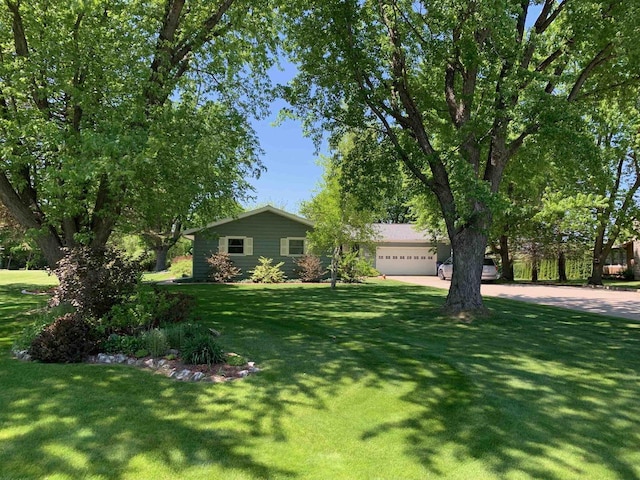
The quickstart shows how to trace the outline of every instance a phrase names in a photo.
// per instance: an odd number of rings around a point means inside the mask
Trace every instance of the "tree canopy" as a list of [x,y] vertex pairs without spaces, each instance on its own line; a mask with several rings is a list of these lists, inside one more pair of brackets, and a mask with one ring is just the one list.
[[[238,129],[246,127],[245,116],[259,112],[264,105],[263,93],[269,89],[264,72],[271,61],[276,38],[269,2],[232,0],[180,0],[64,2],[6,0],[0,11],[0,136],[3,145],[0,160],[0,199],[23,227],[39,232],[36,238],[51,266],[60,258],[61,247],[83,244],[103,246],[126,209],[146,216],[151,208],[149,201],[162,191],[180,190],[183,183],[177,173],[182,169],[176,155],[192,137],[185,132],[169,131],[169,127],[196,114],[210,122],[210,115],[221,114],[220,123],[229,120]],[[185,98],[196,98],[217,103],[188,107],[188,116],[178,104]],[[240,159],[240,171],[256,159],[250,155]],[[206,194],[200,188],[190,200],[196,204]],[[229,175],[237,177],[236,168]],[[194,168],[192,161],[185,168]]]
[[601,91],[638,81],[638,49],[634,31],[639,8],[634,2],[585,0],[578,2],[563,0],[486,2],[476,1],[338,0],[316,3],[292,1],[282,8],[287,17],[287,39],[291,58],[300,65],[300,73],[286,93],[309,123],[334,132],[373,125],[393,143],[396,155],[417,181],[437,197],[454,253],[454,274],[446,305],[453,312],[481,310],[480,279],[487,238],[505,168],[523,145],[534,137],[553,134],[554,125]]

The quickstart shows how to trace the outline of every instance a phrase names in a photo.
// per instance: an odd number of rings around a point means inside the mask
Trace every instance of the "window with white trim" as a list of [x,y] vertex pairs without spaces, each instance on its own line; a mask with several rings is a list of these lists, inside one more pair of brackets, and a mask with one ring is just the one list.
[[253,239],[250,237],[237,237],[219,237],[218,253],[226,253],[232,256],[248,256],[253,255]]
[[280,252],[281,256],[301,256],[305,254],[307,249],[307,240],[303,237],[288,237],[284,238],[281,238],[280,245]]

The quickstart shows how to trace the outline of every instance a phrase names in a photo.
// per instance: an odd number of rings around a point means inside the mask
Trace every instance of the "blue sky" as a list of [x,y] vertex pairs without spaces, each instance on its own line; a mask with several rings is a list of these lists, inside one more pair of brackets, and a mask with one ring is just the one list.
[[[245,206],[249,209],[258,206],[263,206],[268,203],[291,213],[299,213],[300,202],[311,199],[314,191],[318,186],[322,173],[322,168],[317,165],[318,155],[312,140],[303,136],[302,123],[289,119],[274,127],[279,110],[289,105],[284,100],[276,100],[271,107],[271,113],[267,119],[252,122],[253,126],[257,134],[264,153],[261,158],[266,170],[259,179],[250,181],[255,189],[253,201],[245,202]],[[273,83],[285,83],[295,75],[295,65],[283,62],[283,70],[271,69]],[[320,151],[326,155],[328,151]]]

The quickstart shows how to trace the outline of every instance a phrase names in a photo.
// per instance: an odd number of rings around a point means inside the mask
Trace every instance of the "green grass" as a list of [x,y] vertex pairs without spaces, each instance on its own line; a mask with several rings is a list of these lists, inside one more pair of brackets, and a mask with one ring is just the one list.
[[[225,384],[183,384],[127,366],[47,365],[10,360],[9,347],[25,321],[24,312],[44,303],[44,298],[20,295],[20,287],[0,276],[0,478],[191,479],[421,479],[438,477],[465,479],[640,479],[640,381],[637,362],[640,357],[640,323],[497,299],[487,299],[493,315],[470,325],[452,322],[439,313],[446,292],[387,281],[341,287],[334,293],[327,286],[185,285],[173,288],[196,294],[200,319],[221,332],[224,346],[257,362],[263,371],[247,379]],[[15,282],[30,283],[25,272]]]
[[629,280],[629,281],[625,280],[613,279],[603,279],[603,284],[607,286],[612,286],[621,288],[640,289],[640,281]]

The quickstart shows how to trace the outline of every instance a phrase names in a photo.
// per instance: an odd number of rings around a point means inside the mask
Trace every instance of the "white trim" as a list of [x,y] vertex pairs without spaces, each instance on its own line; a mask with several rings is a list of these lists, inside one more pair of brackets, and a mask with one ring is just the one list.
[[228,243],[227,241],[227,237],[219,237],[218,242],[218,253],[225,254],[227,253],[227,247]]
[[[219,238],[218,251],[220,253],[225,253],[231,256],[253,256],[253,238],[244,236],[226,236]],[[243,253],[233,253],[229,252],[229,240],[243,240]]]
[[[280,256],[300,257],[307,253],[307,248],[308,242],[305,237],[285,237],[280,239]],[[301,240],[303,243],[303,253],[299,254],[290,254],[290,240]]]

